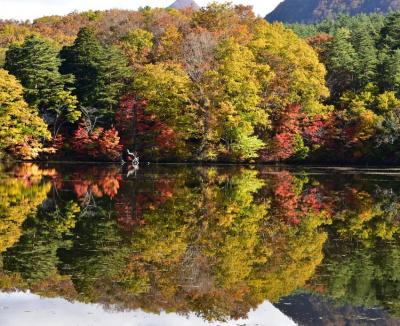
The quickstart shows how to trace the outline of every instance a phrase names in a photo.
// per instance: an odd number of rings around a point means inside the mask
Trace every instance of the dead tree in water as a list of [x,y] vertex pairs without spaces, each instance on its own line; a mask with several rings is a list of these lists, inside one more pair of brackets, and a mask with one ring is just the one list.
[[122,158],[122,163],[130,163],[134,166],[139,166],[139,157],[137,153],[136,152],[132,152],[128,149],[126,149],[123,151]]

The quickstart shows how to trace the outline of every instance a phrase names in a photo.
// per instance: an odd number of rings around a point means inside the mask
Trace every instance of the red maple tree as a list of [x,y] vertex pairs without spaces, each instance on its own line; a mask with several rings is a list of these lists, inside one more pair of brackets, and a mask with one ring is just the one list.
[[80,124],[75,132],[71,143],[74,150],[78,155],[88,156],[94,159],[115,161],[120,158],[123,147],[120,143],[120,138],[117,130],[113,127],[110,129],[106,129],[99,127],[91,131],[83,124]]

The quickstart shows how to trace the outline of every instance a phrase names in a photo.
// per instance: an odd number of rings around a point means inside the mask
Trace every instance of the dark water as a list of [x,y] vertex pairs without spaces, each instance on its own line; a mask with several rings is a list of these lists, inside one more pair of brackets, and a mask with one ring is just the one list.
[[302,168],[268,167],[150,165],[130,172],[117,165],[40,165],[31,163],[0,166],[0,325],[213,325],[400,325],[400,169]]

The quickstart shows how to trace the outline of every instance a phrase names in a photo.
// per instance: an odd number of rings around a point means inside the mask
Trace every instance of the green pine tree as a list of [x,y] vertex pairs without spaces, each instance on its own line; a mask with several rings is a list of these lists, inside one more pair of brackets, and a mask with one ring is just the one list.
[[379,76],[379,84],[382,89],[395,91],[400,95],[400,14],[398,11],[387,16],[384,23],[384,27],[382,28],[380,38],[378,42],[378,48],[380,51],[379,59],[380,63],[378,68]]
[[128,67],[128,61],[122,51],[113,47],[107,48],[103,47],[97,39],[93,31],[87,28],[82,28],[79,32],[77,38],[72,46],[66,47],[62,50],[61,55],[64,60],[62,71],[66,73],[72,73],[75,77],[75,93],[78,98],[81,105],[85,107],[95,108],[96,116],[101,120],[103,124],[108,124],[113,116],[121,96],[131,75],[130,69]]
[[38,108],[42,116],[53,126],[56,132],[63,120],[74,122],[80,117],[80,113],[76,108],[76,98],[71,94],[71,90],[66,86],[72,82],[72,75],[62,75],[59,70],[61,64],[61,60],[58,55],[58,50],[48,41],[37,36],[29,36],[22,45],[12,45],[6,53],[6,57],[5,68],[19,80],[24,88],[24,97],[30,106],[34,106]]
[[400,48],[400,12],[395,12],[388,15],[385,20],[384,25],[381,31],[381,35],[380,39],[378,43],[379,48],[382,50],[386,49],[392,51]]
[[75,77],[75,89],[74,93],[78,99],[81,106],[94,107],[96,102],[96,89],[99,72],[99,64],[103,49],[93,32],[87,28],[81,28],[73,45],[68,47],[63,48],[60,54],[63,61],[61,69],[62,72],[68,74],[73,74]]
[[369,26],[361,22],[353,32],[353,41],[354,47],[357,53],[356,64],[355,62],[356,70],[356,76],[358,80],[358,85],[359,89],[363,89],[368,83],[374,83],[376,80],[377,67],[378,63],[377,50],[375,45],[375,41],[369,30]]
[[381,70],[380,77],[381,83],[381,87],[386,90],[390,90],[395,91],[400,96],[400,48],[390,53],[386,53],[382,55]]
[[327,81],[330,88],[332,98],[339,98],[340,96],[345,90],[354,89],[354,83],[356,79],[357,68],[357,55],[355,50],[350,41],[350,30],[343,28],[341,28],[336,31],[334,38],[331,43],[328,55],[327,63],[328,75]]
[[115,114],[115,110],[118,105],[119,101],[131,79],[131,70],[128,66],[128,61],[123,52],[118,48],[114,47],[110,47],[104,50],[99,62],[99,65],[97,83],[95,88],[96,100],[95,104],[98,108],[104,120],[108,121],[113,118]]

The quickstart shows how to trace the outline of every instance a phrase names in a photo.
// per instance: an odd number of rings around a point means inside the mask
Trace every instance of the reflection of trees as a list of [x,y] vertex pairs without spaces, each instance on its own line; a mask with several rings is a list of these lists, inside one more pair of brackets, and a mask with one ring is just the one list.
[[53,171],[45,170],[40,170],[35,164],[23,164],[12,170],[8,170],[0,166],[0,253],[13,245],[21,237],[21,226],[27,217],[36,213],[36,208],[46,199],[47,195],[51,188],[50,182],[41,182],[42,176],[50,174]]
[[331,223],[331,217],[330,207],[325,203],[320,195],[323,191],[319,184],[314,184],[304,175],[295,176],[287,171],[282,171],[269,175],[270,169],[264,169],[263,173],[267,174],[268,186],[263,191],[264,196],[271,199],[271,207],[268,224],[265,230],[269,240],[269,247],[273,250],[269,263],[261,271],[265,276],[261,285],[263,289],[258,295],[259,301],[266,297],[273,301],[279,300],[282,296],[287,295],[302,287],[308,279],[312,277],[316,268],[324,258],[322,249],[328,235],[319,228],[323,225]]
[[340,245],[334,243],[326,249],[332,253],[326,258],[323,265],[318,269],[317,275],[310,284],[309,287],[314,290],[322,293],[329,298],[333,300],[338,304],[350,304],[355,306],[370,307],[382,307],[388,310],[393,315],[400,316],[400,244],[396,243],[380,243],[373,251],[372,249],[353,242],[342,243],[341,241]]
[[[245,298],[249,291],[247,281],[254,266],[265,261],[268,256],[264,257],[265,249],[259,236],[261,220],[267,213],[267,203],[254,200],[254,194],[262,187],[263,182],[257,178],[256,173],[251,171],[243,171],[233,176],[218,174],[214,169],[199,170],[199,180],[193,180],[192,187],[183,185],[175,189],[174,198],[166,202],[156,210],[147,212],[144,217],[146,224],[136,230],[132,245],[135,255],[135,263],[128,267],[134,268],[123,273],[135,277],[123,280],[135,291],[141,290],[137,296],[138,302],[154,312],[161,309],[187,311],[194,310],[209,318],[229,316],[235,313],[240,314],[248,310]],[[147,281],[143,286],[143,279]]]
[[396,180],[390,182],[386,181],[381,183],[375,181],[358,183],[356,179],[344,183],[340,192],[336,192],[335,212],[332,225],[329,229],[332,238],[338,240],[329,242],[325,249],[326,257],[309,286],[314,291],[320,292],[337,303],[366,307],[382,307],[388,310],[393,315],[400,316],[400,241],[399,237],[400,225],[400,194]]
[[73,189],[77,197],[82,201],[88,200],[90,196],[101,197],[106,196],[113,198],[118,193],[121,179],[120,170],[117,165],[110,165],[103,168],[92,166],[91,168],[74,172],[70,177],[73,185]]
[[[60,295],[85,301],[116,305],[122,308],[139,308],[156,312],[162,310],[184,312],[194,311],[208,319],[239,318],[266,299],[275,300],[302,286],[312,275],[316,266],[322,260],[322,247],[327,235],[318,229],[325,217],[321,207],[309,205],[310,192],[306,189],[307,180],[300,181],[295,177],[286,186],[287,192],[297,194],[291,200],[299,216],[295,223],[283,215],[287,201],[278,198],[275,187],[289,176],[281,173],[267,181],[255,170],[247,169],[185,168],[174,170],[172,175],[161,171],[149,172],[146,177],[122,180],[118,169],[111,167],[106,169],[93,169],[78,170],[55,179],[56,195],[48,199],[44,205],[24,223],[24,231],[19,241],[4,254],[4,270],[27,283],[31,289],[43,295],[53,296]],[[71,197],[72,192],[79,201]]]
[[364,245],[371,246],[379,239],[384,240],[392,240],[398,237],[400,229],[400,193],[395,191],[391,188],[382,188],[378,187],[372,191],[366,191],[362,189],[350,188],[343,192],[341,199],[344,203],[343,208],[338,211],[335,217],[335,230],[341,237],[358,239],[362,241]]
[[[117,305],[124,308],[139,308],[157,312],[161,310],[184,312],[194,311],[208,319],[222,319],[226,317],[240,317],[266,299],[276,300],[302,286],[311,275],[322,258],[322,247],[327,235],[317,230],[325,219],[325,215],[313,207],[307,209],[309,194],[299,195],[299,211],[305,215],[299,223],[292,225],[283,216],[278,218],[270,212],[284,209],[278,207],[272,208],[274,183],[266,184],[256,170],[243,169],[227,171],[210,168],[200,168],[195,171],[181,170],[172,176],[153,179],[148,175],[146,179],[124,181],[112,204],[111,215],[105,209],[110,203],[98,201],[97,207],[76,224],[74,246],[62,254],[71,274],[78,291],[83,294],[81,299]],[[139,218],[140,223],[125,223]],[[303,189],[295,189],[299,194]],[[121,211],[124,217],[121,222]]]
[[[26,287],[45,296],[61,296],[71,299],[114,305],[119,308],[139,308],[154,312],[164,310],[182,313],[193,311],[207,319],[239,318],[266,299],[275,301],[306,285],[338,300],[369,305],[382,304],[396,312],[397,274],[398,202],[397,192],[386,185],[373,185],[346,177],[332,179],[265,167],[260,170],[248,168],[216,168],[196,167],[166,168],[158,167],[141,170],[135,178],[123,178],[118,166],[82,168],[77,167],[70,171],[58,172],[24,167],[12,171],[13,178],[0,179],[0,193],[8,194],[0,204],[1,212],[22,211],[23,233],[6,245],[3,255],[3,271],[0,275],[1,288]],[[324,248],[329,236],[346,240],[357,238],[362,245],[358,251],[353,249],[343,253],[329,242]],[[391,238],[393,249],[380,256],[362,248],[373,248],[378,253],[378,243]],[[51,186],[42,176],[53,177],[53,194],[45,200]],[[360,281],[357,289],[352,286],[358,277]]]
[[17,243],[4,254],[4,267],[13,271],[21,274],[24,279],[30,283],[41,281],[58,273],[57,265],[61,262],[56,252],[63,247],[68,247],[68,241],[64,240],[63,235],[74,228],[76,215],[80,212],[79,206],[74,202],[67,202],[62,208],[50,200],[43,207],[39,208],[38,212],[25,221],[23,234]]

